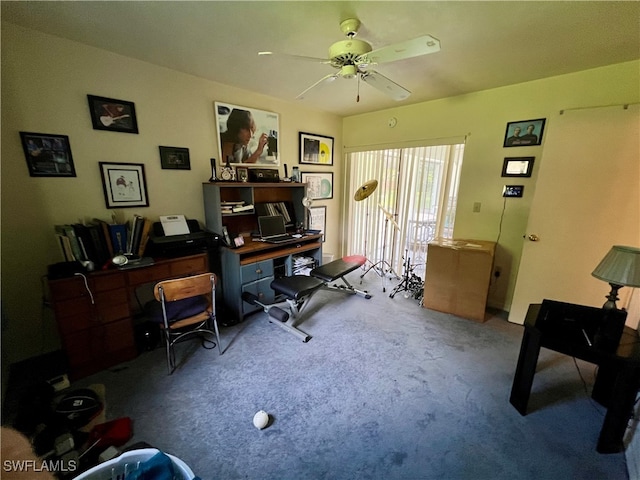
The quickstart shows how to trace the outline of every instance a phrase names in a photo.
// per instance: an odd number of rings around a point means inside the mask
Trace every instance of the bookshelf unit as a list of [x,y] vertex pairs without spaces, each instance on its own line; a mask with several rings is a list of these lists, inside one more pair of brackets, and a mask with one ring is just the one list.
[[[285,202],[290,207],[293,214],[292,224],[304,223],[306,213],[302,201],[306,193],[306,183],[290,183],[286,182],[272,183],[214,182],[216,183],[203,183],[203,191],[206,227],[209,231],[221,234],[223,225],[229,231],[230,235],[235,236],[239,234],[248,235],[258,230],[257,217],[260,204]],[[234,213],[221,213],[223,202],[237,202],[241,201],[248,205],[254,205],[254,209],[249,211]]]
[[[256,295],[261,302],[270,303],[275,300],[274,293],[270,286],[273,279],[285,275],[293,275],[296,258],[302,255],[311,258],[316,265],[320,264],[322,257],[322,235],[306,235],[292,242],[281,244],[271,244],[252,240],[251,234],[258,231],[257,217],[261,214],[260,204],[285,202],[291,215],[290,229],[301,223],[305,224],[306,210],[301,202],[306,194],[306,183],[261,183],[217,182],[215,183],[203,183],[203,191],[206,227],[211,232],[222,233],[222,227],[226,227],[232,238],[241,234],[244,238],[244,246],[237,248],[222,248],[221,252],[223,295],[227,308],[240,321],[247,315],[261,308],[242,301],[242,293],[246,291]],[[254,211],[226,214],[221,213],[222,202],[236,202],[241,201],[255,206]]]

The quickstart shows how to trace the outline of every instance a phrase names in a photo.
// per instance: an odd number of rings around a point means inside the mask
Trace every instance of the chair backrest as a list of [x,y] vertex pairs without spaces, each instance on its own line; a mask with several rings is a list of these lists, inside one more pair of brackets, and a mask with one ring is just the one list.
[[215,296],[215,284],[217,279],[214,273],[206,273],[197,275],[175,279],[161,281],[156,284],[154,288],[154,295],[157,301],[161,301],[163,295],[166,302],[170,302],[201,295]]

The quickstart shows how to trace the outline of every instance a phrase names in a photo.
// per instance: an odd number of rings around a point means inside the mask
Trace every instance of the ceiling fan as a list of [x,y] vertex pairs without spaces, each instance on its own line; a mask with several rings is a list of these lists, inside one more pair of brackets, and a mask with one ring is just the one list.
[[[329,47],[329,59],[324,59],[292,55],[287,56],[314,61],[334,67],[338,72],[327,75],[300,93],[296,98],[301,100],[312,89],[324,83],[330,83],[339,77],[348,78],[357,78],[377,89],[394,99],[398,101],[406,99],[410,94],[408,90],[371,68],[375,65],[411,58],[440,51],[440,41],[428,34],[414,39],[390,45],[374,50],[368,42],[355,39],[361,22],[356,19],[348,19],[341,22],[341,29],[348,39],[337,42]],[[275,55],[274,52],[264,51],[257,55]]]

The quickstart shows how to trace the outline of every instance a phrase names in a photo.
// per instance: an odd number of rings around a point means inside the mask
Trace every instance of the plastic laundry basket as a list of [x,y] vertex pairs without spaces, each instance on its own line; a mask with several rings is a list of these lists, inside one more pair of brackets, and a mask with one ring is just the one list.
[[[102,463],[86,471],[72,480],[119,480],[125,478],[125,465],[134,465],[138,462],[143,462],[150,459],[160,451],[157,449],[151,448],[128,451],[113,459]],[[171,460],[173,464],[176,480],[192,480],[195,476],[191,470],[183,461],[176,457],[165,453]]]

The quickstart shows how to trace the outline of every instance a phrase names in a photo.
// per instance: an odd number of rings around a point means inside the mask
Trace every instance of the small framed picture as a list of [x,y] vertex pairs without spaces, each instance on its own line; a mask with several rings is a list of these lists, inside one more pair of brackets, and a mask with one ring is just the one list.
[[91,95],[87,95],[92,123],[93,129],[138,134],[138,128],[134,102],[127,101]]
[[299,134],[299,145],[300,149],[299,160],[299,164],[333,165],[333,145],[334,139],[331,137],[320,135],[301,132]]
[[241,182],[248,182],[249,176],[249,171],[247,167],[236,167],[236,179]]
[[309,207],[309,225],[307,229],[317,231],[322,234],[322,241],[325,242],[326,216],[326,206],[319,206],[315,207]]
[[146,181],[144,168],[144,164],[115,163],[101,162],[99,164],[102,177],[106,208],[115,208],[142,207],[149,206]]
[[311,199],[329,199],[333,198],[333,172],[301,172],[301,179],[302,183],[307,183],[307,196]]
[[239,235],[234,238],[234,244],[236,248],[242,247],[245,244],[244,239],[242,235]]
[[161,169],[175,169],[190,170],[190,165],[189,148],[159,146],[161,162]]
[[513,147],[524,146],[541,145],[544,128],[546,119],[542,118],[543,119],[526,120],[507,123],[503,147]]
[[535,157],[506,157],[504,159],[502,171],[502,177],[531,177]]
[[69,140],[68,136],[64,135],[32,133],[30,132],[20,132],[21,139],[24,152],[29,171],[30,177],[76,177],[75,169],[71,152]]

